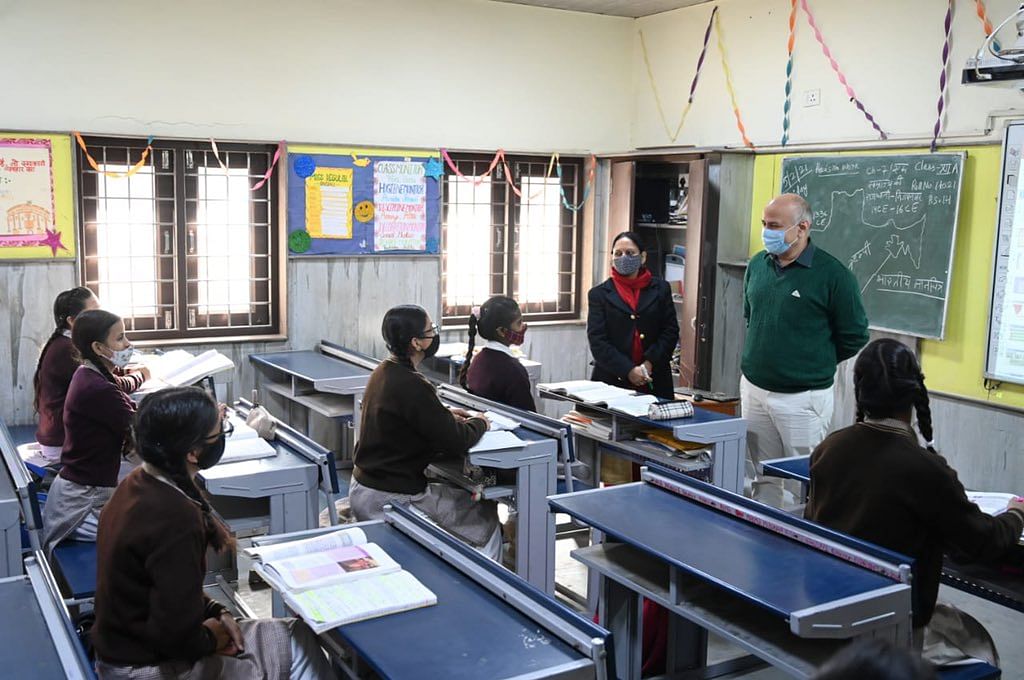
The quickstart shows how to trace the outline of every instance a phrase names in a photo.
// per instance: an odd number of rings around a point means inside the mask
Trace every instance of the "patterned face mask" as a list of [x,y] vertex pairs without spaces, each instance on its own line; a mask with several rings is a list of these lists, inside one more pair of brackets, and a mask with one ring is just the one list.
[[638,254],[636,255],[623,255],[613,258],[613,267],[618,273],[624,276],[629,276],[637,272],[640,268],[642,264],[642,256]]

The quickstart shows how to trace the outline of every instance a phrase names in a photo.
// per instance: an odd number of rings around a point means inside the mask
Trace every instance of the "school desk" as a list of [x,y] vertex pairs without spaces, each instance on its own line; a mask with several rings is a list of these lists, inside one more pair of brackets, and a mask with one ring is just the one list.
[[[603,542],[573,551],[573,557],[589,567],[600,583],[600,621],[613,632],[618,678],[640,678],[642,598],[648,598],[670,611],[668,674],[707,667],[707,632],[712,632],[794,677],[807,678],[848,638],[881,636],[903,647],[912,644],[910,558],[856,540],[660,466],[644,467],[640,482],[549,498],[552,511],[566,513],[591,526]],[[732,671],[751,663],[747,658],[708,671]]]
[[[486,678],[614,678],[608,632],[553,599],[404,507],[386,508],[384,520],[360,523],[369,541],[376,543],[438,597],[436,605],[340,626],[320,635],[329,652],[353,675],[359,667],[368,667],[380,677],[396,680],[430,678],[456,680]],[[255,545],[267,545],[309,537],[325,530],[257,539]]]
[[577,438],[577,456],[582,460],[593,459],[594,480],[599,479],[601,454],[608,453],[641,464],[652,462],[685,472],[694,472],[694,464],[684,457],[668,454],[660,447],[648,443],[635,441],[618,441],[620,428],[662,429],[668,431],[676,440],[693,442],[711,447],[710,481],[717,486],[736,493],[742,493],[746,450],[746,421],[742,418],[712,411],[695,404],[693,417],[658,421],[643,417],[635,417],[602,407],[591,405],[572,397],[540,388],[541,398],[564,401],[596,412],[610,419],[612,426],[611,439],[603,439],[582,428],[574,428]]

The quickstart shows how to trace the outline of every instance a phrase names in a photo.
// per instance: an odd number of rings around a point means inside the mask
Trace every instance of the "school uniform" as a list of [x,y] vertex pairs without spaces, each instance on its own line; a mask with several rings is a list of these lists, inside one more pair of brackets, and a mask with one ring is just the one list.
[[1014,510],[992,518],[968,500],[956,473],[942,457],[920,446],[916,435],[904,421],[887,419],[859,423],[831,434],[812,453],[810,471],[810,496],[804,515],[809,519],[837,530],[909,556],[915,559],[913,617],[915,628],[927,625],[935,609],[944,552],[948,551],[965,561],[982,561],[997,558],[1017,543],[1024,528],[1024,513]]
[[121,455],[135,409],[134,403],[89,361],[77,368],[69,387],[64,407],[64,440],[61,457],[62,467],[51,487],[44,510],[43,546],[49,553],[60,541],[70,537],[83,540],[95,540],[95,530],[100,510],[109,499],[117,483]]
[[[36,442],[42,446],[42,456],[53,461],[59,459],[64,439],[63,410],[66,397],[73,376],[80,364],[73,357],[73,350],[70,331],[66,330],[50,341],[39,364],[38,423],[36,434]],[[142,375],[137,373],[127,374],[116,370],[114,375],[117,386],[126,394],[131,393],[138,389],[144,381]]]
[[[651,361],[652,393],[664,399],[674,399],[674,385],[670,364],[674,350],[679,341],[679,328],[670,286],[666,281],[652,276],[649,284],[639,292],[639,297],[635,311],[619,294],[611,277],[588,292],[589,309],[587,323],[587,333],[594,366],[591,379],[634,390],[628,379],[629,372],[642,361]],[[633,355],[634,332],[638,330],[643,354],[638,360]]]
[[353,514],[360,521],[382,517],[384,505],[394,502],[408,503],[416,507],[445,529],[477,548],[488,548],[493,557],[495,545],[500,554],[500,537],[496,504],[492,501],[474,501],[469,493],[460,488],[440,483],[428,483],[425,471],[432,462],[445,458],[464,459],[468,449],[480,439],[488,426],[483,418],[457,419],[440,401],[433,386],[407,359],[392,357],[381,362],[372,373],[363,395],[360,436],[354,454],[353,478],[349,496]]
[[494,340],[487,340],[483,347],[472,359],[466,375],[468,391],[481,397],[527,411],[535,412],[536,408],[527,371],[508,346]]
[[226,609],[203,593],[207,545],[201,507],[158,470],[146,463],[125,477],[101,515],[97,545],[96,621],[91,634],[97,657],[98,677],[136,680],[184,678],[289,678],[297,657],[311,656],[315,666],[324,667],[323,655],[311,630],[294,619],[238,621],[244,637],[245,653],[235,658],[216,654],[216,638],[202,623],[209,618],[219,618]]

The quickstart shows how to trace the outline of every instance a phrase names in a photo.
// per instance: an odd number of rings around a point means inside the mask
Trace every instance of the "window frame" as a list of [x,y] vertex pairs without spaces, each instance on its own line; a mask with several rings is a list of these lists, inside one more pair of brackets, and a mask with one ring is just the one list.
[[[198,276],[189,279],[190,266],[198,272],[198,256],[189,253],[188,201],[199,202],[198,184],[201,180],[200,167],[219,169],[208,140],[152,139],[152,150],[144,166],[154,168],[154,229],[165,225],[159,213],[161,202],[173,205],[170,227],[170,268],[173,272],[173,305],[158,282],[166,280],[159,253],[154,256],[157,273],[156,316],[169,306],[174,318],[174,328],[134,328],[135,322],[148,316],[133,317],[128,332],[133,341],[140,343],[195,344],[206,342],[264,341],[279,340],[285,337],[287,313],[284,286],[286,265],[281,232],[281,197],[277,167],[254,199],[250,198],[249,285],[265,285],[266,299],[249,299],[250,311],[199,315]],[[90,259],[99,259],[95,235],[87,232],[96,229],[95,219],[90,228],[85,201],[98,198],[100,175],[90,167],[81,148],[76,147],[76,220],[80,246],[78,257],[80,283],[98,295],[100,280],[90,280]],[[104,164],[108,147],[127,150],[127,166],[136,163],[147,146],[146,139],[91,135],[82,138],[97,163]],[[269,168],[277,145],[265,143],[218,142],[219,157],[228,168],[250,168],[248,154],[266,153]],[[255,306],[268,307],[266,323],[247,323]],[[253,205],[266,202],[266,226],[253,220]],[[171,154],[171,172],[159,172],[156,165],[165,152]],[[95,195],[86,195],[87,174],[98,177]],[[266,259],[266,277],[255,277],[257,257]],[[266,231],[265,252],[254,247],[260,230]],[[203,320],[240,324],[224,327],[202,325]],[[200,157],[193,159],[194,171],[186,168],[187,151]],[[196,326],[189,327],[189,308],[196,308]],[[172,177],[170,194],[157,177]],[[96,154],[97,147],[102,147],[103,157]],[[249,186],[259,180],[249,176]],[[284,168],[283,158],[278,163]]]
[[[522,198],[516,195],[506,181],[504,164],[499,161],[491,175],[490,291],[487,296],[504,295],[516,298],[519,271],[516,265],[519,242],[519,216]],[[582,318],[584,216],[582,208],[571,212],[560,200],[559,209],[561,218],[558,228],[561,233],[566,230],[566,214],[571,216],[570,256],[572,272],[561,273],[565,235],[560,233],[558,300],[554,301],[556,311],[522,312],[526,322],[550,322],[577,321]],[[470,305],[448,305],[446,297],[447,278],[448,178],[457,176],[446,166],[442,184],[441,306],[443,323],[448,326],[463,324],[474,306],[485,302],[481,299]],[[559,158],[563,171],[561,186],[571,204],[578,205],[584,192],[585,176],[585,158],[578,156],[564,156]],[[468,177],[474,163],[486,169],[494,155],[471,152],[462,153],[450,152],[452,162]],[[505,154],[516,187],[521,187],[520,163],[547,166],[551,157],[522,154]],[[567,168],[573,168],[571,184],[567,179]],[[557,311],[564,301],[570,308],[566,311]],[[501,289],[496,291],[495,280],[499,278]],[[524,306],[537,303],[533,301],[519,302]],[[558,179],[553,169],[549,177]]]

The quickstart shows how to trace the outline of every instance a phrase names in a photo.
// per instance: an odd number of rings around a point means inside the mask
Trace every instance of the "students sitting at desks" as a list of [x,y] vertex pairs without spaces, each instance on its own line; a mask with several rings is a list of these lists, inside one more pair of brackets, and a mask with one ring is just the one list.
[[462,458],[489,428],[487,418],[458,409],[449,410],[439,399],[433,386],[417,369],[423,359],[434,355],[440,342],[438,328],[423,308],[415,305],[402,305],[390,309],[384,316],[381,330],[391,355],[374,368],[363,395],[360,437],[354,452],[354,467],[349,496],[352,511],[358,521],[381,518],[386,503],[410,503],[447,530],[494,559],[500,558],[501,538],[496,505],[493,501],[474,501],[469,492],[457,487],[428,482],[424,472],[432,462],[444,458]]
[[304,623],[292,618],[237,622],[223,606],[207,597],[203,591],[207,547],[222,551],[233,542],[226,528],[217,520],[194,482],[198,470],[215,466],[224,450],[223,412],[206,392],[193,386],[163,389],[144,398],[134,421],[135,446],[144,463],[122,480],[100,517],[97,556],[96,620],[92,632],[100,679],[170,678],[328,678],[334,676],[314,634]]
[[[944,551],[952,551],[960,560],[985,560],[997,558],[1018,542],[1024,529],[1024,501],[1011,500],[1006,512],[992,518],[970,501],[956,473],[932,447],[932,426],[928,394],[916,357],[907,346],[892,339],[879,339],[866,346],[854,365],[854,386],[858,423],[829,435],[811,454],[809,501],[805,513],[807,518],[856,537],[912,557],[916,565],[913,610],[914,627],[919,630],[930,622],[935,610]],[[914,411],[927,448],[921,446],[911,424]]]
[[81,364],[74,373],[64,404],[64,440],[60,460],[62,467],[52,485],[45,505],[43,543],[47,553],[65,538],[94,541],[100,511],[112,494],[117,483],[122,451],[128,438],[130,422],[135,409],[133,402],[117,386],[112,370],[126,365],[132,354],[132,345],[125,336],[124,324],[117,315],[95,308],[78,314],[72,332],[72,344]]
[[[73,375],[79,364],[74,358],[71,337],[75,319],[82,312],[99,308],[98,301],[89,288],[77,287],[60,293],[54,301],[53,310],[55,329],[41,350],[33,381],[35,394],[33,406],[39,417],[36,438],[41,456],[52,463],[59,460],[64,439],[63,414],[64,403]],[[136,372],[114,376],[118,387],[128,394],[134,391],[149,377],[148,369],[143,368]]]
[[[532,412],[536,410],[528,374],[518,359],[511,353],[510,345],[522,345],[527,328],[518,305],[514,299],[504,296],[493,296],[470,315],[468,351],[459,375],[459,384],[473,394],[517,408]],[[477,333],[487,342],[474,358],[475,340]]]

